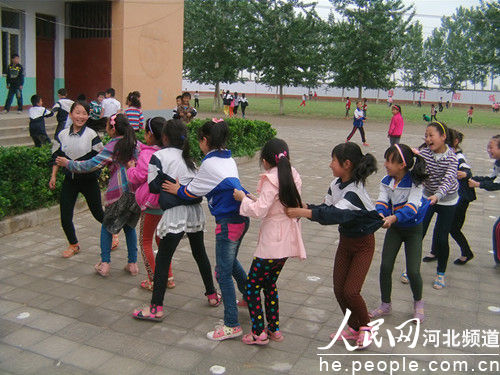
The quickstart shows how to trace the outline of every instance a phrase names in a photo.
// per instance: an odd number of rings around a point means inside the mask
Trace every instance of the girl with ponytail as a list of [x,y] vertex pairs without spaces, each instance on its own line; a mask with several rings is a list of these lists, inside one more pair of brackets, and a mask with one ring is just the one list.
[[[262,219],[257,248],[247,277],[247,292],[245,300],[249,310],[252,323],[251,332],[243,337],[243,343],[263,345],[268,343],[270,339],[276,341],[282,341],[283,337],[279,329],[277,279],[287,259],[291,257],[306,258],[305,248],[301,237],[301,223],[297,220],[288,218],[285,211],[286,207],[301,207],[302,203],[300,195],[301,179],[298,173],[290,164],[290,155],[287,143],[280,139],[274,138],[267,142],[261,151],[260,160],[265,171],[261,176],[257,189],[259,197],[255,199],[248,196],[241,190],[235,189],[233,195],[236,200],[241,201],[240,215]],[[260,298],[261,288],[265,297],[265,308],[267,320],[267,327],[265,327]]]
[[388,174],[381,180],[380,192],[376,205],[377,210],[384,220],[383,228],[388,228],[384,240],[380,270],[381,305],[370,313],[370,318],[377,318],[391,313],[392,307],[391,302],[392,274],[396,258],[402,244],[405,243],[406,267],[407,271],[402,275],[401,280],[408,280],[412,290],[414,302],[414,311],[413,318],[424,322],[424,303],[422,299],[422,279],[420,273],[422,242],[423,220],[429,206],[429,200],[423,197],[423,182],[428,176],[425,169],[425,162],[422,157],[414,153],[408,145],[395,143],[385,151],[385,167]]
[[[148,278],[141,282],[141,287],[151,291],[153,290],[153,283],[155,268],[155,256],[153,252],[153,238],[159,245],[159,237],[155,235],[156,229],[163,213],[159,205],[159,194],[151,193],[148,184],[148,166],[153,154],[162,149],[162,133],[167,121],[162,117],[147,118],[144,137],[147,144],[142,146],[141,151],[136,166],[132,167],[127,170],[127,174],[129,181],[139,186],[136,192],[136,200],[142,211],[140,222],[139,243],[142,256]],[[175,287],[171,266],[170,266],[167,285],[167,289]]]
[[94,266],[96,272],[102,276],[108,276],[110,271],[110,255],[112,244],[112,235],[123,229],[125,233],[128,252],[128,263],[124,269],[134,276],[138,274],[137,257],[137,240],[135,228],[140,216],[140,209],[136,202],[134,193],[137,186],[131,183],[127,177],[127,168],[131,166],[139,154],[140,149],[134,132],[125,115],[117,114],[109,117],[106,128],[107,134],[112,138],[102,151],[89,160],[81,161],[69,160],[63,157],[57,157],[56,163],[67,168],[70,172],[79,173],[89,173],[107,166],[109,167],[110,175],[108,187],[105,193],[105,210],[100,239],[101,249],[101,261]]

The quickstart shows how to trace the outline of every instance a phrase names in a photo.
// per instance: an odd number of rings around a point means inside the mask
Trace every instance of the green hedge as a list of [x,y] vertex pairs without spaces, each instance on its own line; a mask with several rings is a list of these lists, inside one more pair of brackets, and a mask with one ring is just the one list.
[[[62,173],[58,173],[57,187],[55,191],[51,191],[48,186],[51,172],[51,151],[50,144],[40,148],[22,146],[18,147],[0,147],[0,219],[6,216],[15,215],[28,211],[57,204],[61,185],[64,177]],[[261,148],[265,142],[275,136],[276,132],[269,123],[262,121],[255,121],[243,119],[226,119],[230,129],[230,139],[227,147],[232,150],[234,156],[253,156],[257,150]],[[203,157],[198,145],[197,130],[206,120],[195,119],[188,126],[190,130],[189,139],[193,156],[198,162]],[[139,140],[144,140],[143,133],[138,133]],[[109,142],[109,137],[102,138],[104,143]]]

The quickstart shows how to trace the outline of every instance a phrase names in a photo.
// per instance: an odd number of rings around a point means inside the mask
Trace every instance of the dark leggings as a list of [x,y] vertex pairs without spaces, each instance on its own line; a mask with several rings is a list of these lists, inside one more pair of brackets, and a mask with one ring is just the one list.
[[423,222],[423,233],[422,238],[424,238],[434,213],[436,213],[437,217],[433,233],[431,252],[437,256],[438,263],[437,268],[437,272],[445,273],[449,255],[449,235],[455,215],[456,205],[450,206],[435,204],[434,205],[430,205]]
[[500,216],[495,223],[493,227],[493,254],[494,260],[497,265],[500,265]]
[[261,301],[260,290],[263,290],[265,301],[265,312],[267,323],[267,327],[271,332],[275,332],[279,330],[279,302],[278,291],[276,285],[277,280],[287,258],[275,259],[265,259],[254,257],[252,264],[248,273],[247,281],[246,298],[252,324],[252,333],[259,335],[264,331],[264,321]]
[[455,218],[454,218],[450,232],[450,234],[460,247],[461,251],[461,255],[468,258],[472,258],[473,254],[471,250],[467,240],[461,229],[462,229],[465,219],[467,210],[469,205],[469,201],[464,201],[460,199],[456,207]]
[[60,212],[61,224],[69,243],[73,245],[78,243],[73,222],[73,215],[74,209],[79,192],[85,197],[88,206],[92,214],[97,221],[101,223],[102,222],[104,213],[102,208],[101,195],[97,179],[93,178],[89,179],[72,179],[67,175],[63,182],[60,197]]
[[420,268],[422,251],[422,224],[410,227],[398,227],[392,226],[387,230],[384,241],[382,255],[382,260],[380,270],[380,278],[381,298],[383,303],[391,303],[392,279],[392,275],[396,258],[399,252],[402,242],[405,246],[406,270],[413,295],[414,301],[420,301],[422,298],[422,280],[420,272]]
[[360,293],[362,287],[371,264],[374,252],[375,242],[374,234],[356,238],[347,237],[341,234],[339,243],[334,262],[333,277],[334,293],[344,315],[347,309],[351,310],[352,314],[349,319],[348,323],[351,328],[358,330],[362,326],[366,326],[370,321],[365,302]]
[[348,141],[352,138],[356,131],[356,130],[360,130],[359,131],[361,135],[362,142],[365,143],[366,141],[365,134],[364,130],[362,126],[360,127],[353,126],[353,128],[350,134],[348,135],[347,140]]
[[31,137],[34,143],[35,147],[40,147],[43,145],[51,142],[50,139],[46,133],[42,133],[44,134],[35,134],[31,135]]
[[[163,302],[165,294],[169,269],[173,255],[185,232],[179,233],[168,233],[160,241],[157,256],[156,254],[153,292],[151,302],[152,305],[163,306]],[[192,233],[187,233],[191,248],[192,254],[198,266],[206,291],[205,295],[209,295],[215,293],[215,289],[211,272],[211,266],[205,249],[203,237],[203,231]]]

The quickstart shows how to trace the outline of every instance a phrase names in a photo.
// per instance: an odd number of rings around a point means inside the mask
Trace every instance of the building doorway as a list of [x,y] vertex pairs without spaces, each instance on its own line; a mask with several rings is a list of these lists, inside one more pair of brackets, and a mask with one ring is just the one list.
[[54,105],[54,91],[55,69],[55,33],[56,29],[55,25],[56,19],[52,16],[40,14],[36,13],[36,77],[37,95],[41,96],[45,107]]

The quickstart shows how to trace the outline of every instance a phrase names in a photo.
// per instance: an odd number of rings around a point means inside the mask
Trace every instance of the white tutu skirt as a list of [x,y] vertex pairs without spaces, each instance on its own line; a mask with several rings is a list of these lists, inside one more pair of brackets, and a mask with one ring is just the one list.
[[183,232],[190,233],[198,232],[203,230],[205,226],[205,214],[200,204],[194,204],[192,205],[184,205],[171,208],[164,211],[161,219],[157,227],[157,235],[162,238],[169,233],[179,233]]

